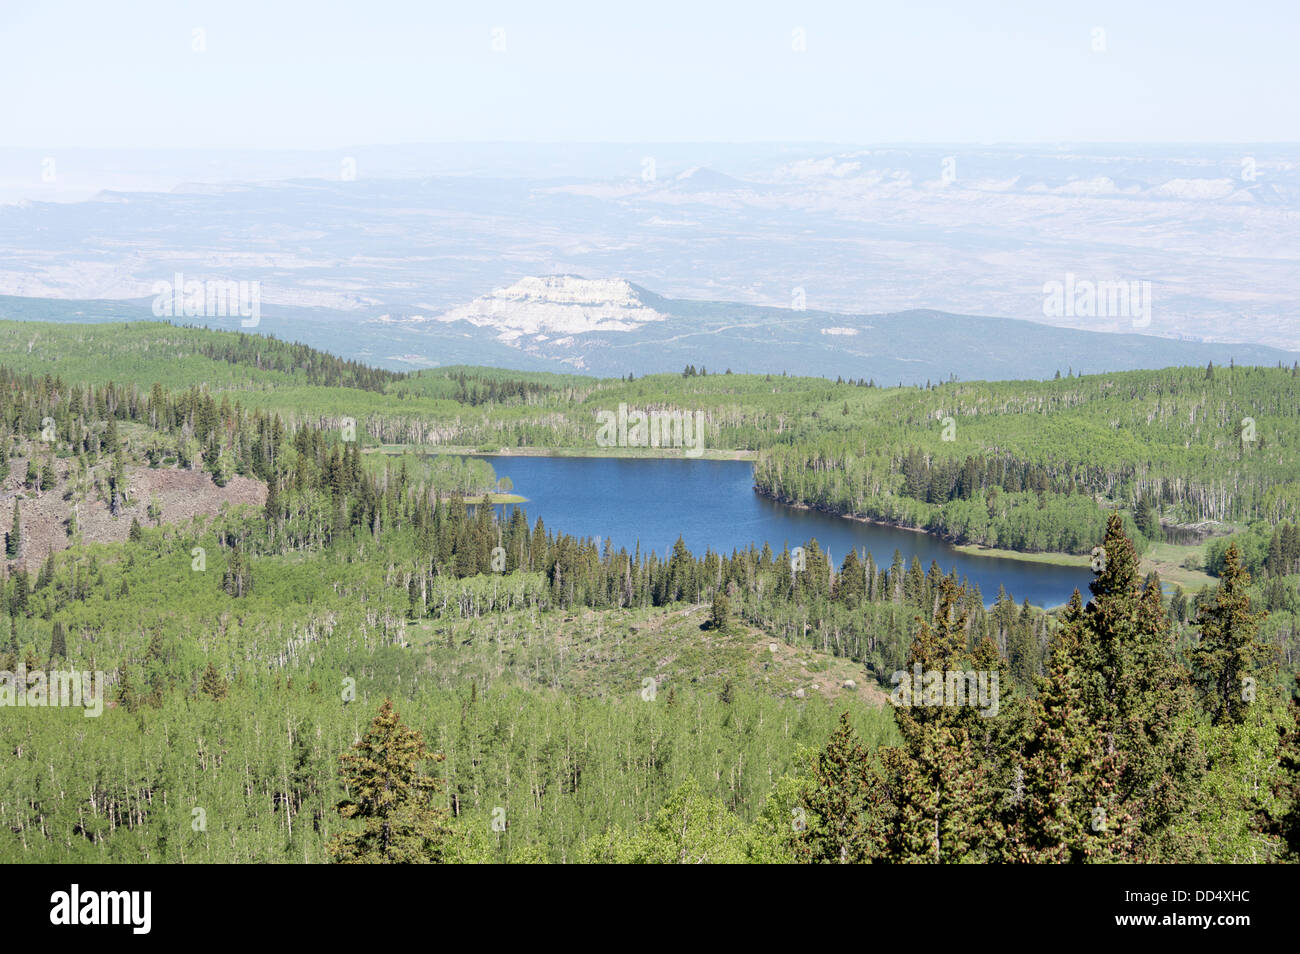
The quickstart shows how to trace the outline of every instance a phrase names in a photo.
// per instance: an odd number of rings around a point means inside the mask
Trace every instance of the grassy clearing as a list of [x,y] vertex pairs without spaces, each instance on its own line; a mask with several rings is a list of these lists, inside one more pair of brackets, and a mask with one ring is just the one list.
[[494,682],[505,677],[530,688],[556,688],[582,696],[639,698],[650,678],[661,696],[673,687],[721,692],[727,684],[779,697],[814,698],[841,701],[851,698],[871,706],[887,706],[887,696],[857,662],[804,648],[796,648],[774,640],[757,629],[736,622],[723,633],[709,629],[707,605],[597,611],[541,612],[523,611],[474,620],[427,619],[408,624],[407,636],[413,646],[428,653],[435,678],[453,686],[471,680]]
[[502,504],[515,504],[528,502],[528,498],[517,494],[509,493],[491,493],[486,495],[482,494],[465,496],[464,501],[468,504],[480,504],[484,502],[485,496],[489,498],[488,502],[493,505]]
[[1052,552],[1034,553],[987,547],[975,544],[962,544],[955,547],[958,551],[968,555],[1006,559],[1043,564],[1076,567],[1088,566],[1091,558],[1087,555]]
[[[1192,592],[1217,585],[1218,580],[1199,569],[1204,564],[1206,544],[1185,546],[1166,543],[1152,543],[1140,561],[1143,574],[1156,571],[1164,582],[1179,584],[1185,591]],[[1062,566],[1081,567],[1090,565],[1090,556],[1055,552],[1031,553],[968,544],[955,547],[964,554]]]
[[1163,581],[1179,584],[1187,592],[1217,586],[1218,580],[1201,570],[1205,562],[1207,542],[1194,545],[1179,545],[1167,543],[1154,543],[1149,547],[1142,560],[1143,572],[1157,571]]

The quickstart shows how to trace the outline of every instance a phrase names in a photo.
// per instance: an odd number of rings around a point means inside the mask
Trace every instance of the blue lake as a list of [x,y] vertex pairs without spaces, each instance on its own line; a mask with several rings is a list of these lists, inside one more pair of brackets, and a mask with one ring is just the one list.
[[1028,597],[1032,604],[1050,607],[1065,603],[1076,586],[1086,596],[1091,573],[1084,567],[1066,567],[963,553],[934,536],[788,507],[762,497],[753,491],[751,464],[734,461],[518,457],[490,457],[498,477],[510,477],[516,492],[529,499],[523,506],[531,526],[541,516],[548,530],[612,541],[613,547],[667,553],[680,535],[692,552],[701,556],[707,548],[728,555],[733,550],[766,543],[779,553],[783,546],[805,545],[811,538],[830,551],[837,567],[851,547],[871,553],[878,564],[888,567],[897,548],[908,564],[915,555],[927,571],[932,560],[979,586],[986,602],[993,602],[1001,585],[1019,602]]

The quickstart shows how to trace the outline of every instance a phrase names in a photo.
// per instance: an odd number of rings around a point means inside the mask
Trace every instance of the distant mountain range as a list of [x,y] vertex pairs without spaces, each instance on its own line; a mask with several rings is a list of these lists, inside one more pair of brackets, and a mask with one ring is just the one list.
[[[0,294],[37,298],[147,302],[156,286],[183,272],[186,281],[260,283],[262,314],[307,319],[442,316],[512,284],[554,274],[625,280],[671,299],[764,305],[785,318],[800,289],[807,308],[848,315],[901,314],[917,309],[1001,316],[1083,331],[1144,334],[1182,341],[1245,342],[1300,352],[1300,168],[1291,145],[830,146],[814,144],[640,144],[380,147],[317,153],[60,152],[58,183],[36,182],[7,204],[8,188],[31,179],[44,153],[0,148]],[[1140,323],[1125,310],[1045,309],[1044,286],[1074,278],[1099,285],[1125,283],[1150,288]],[[392,355],[443,363],[483,337],[469,326],[434,356],[378,332],[370,342],[343,333],[340,345],[387,361]],[[860,327],[854,346],[887,357],[896,344],[865,343]]]
[[[558,275],[527,278],[435,315],[384,315],[367,320],[346,312],[264,304],[259,326],[241,330],[238,318],[180,318],[175,322],[276,335],[380,366],[405,369],[467,363],[522,370],[617,376],[681,371],[687,364],[718,371],[777,373],[873,380],[880,385],[919,384],[955,377],[962,380],[1045,379],[1059,372],[1089,373],[1206,364],[1292,364],[1300,354],[1261,345],[1185,341],[1148,335],[1082,331],[1015,319],[950,314],[931,310],[866,315],[666,298],[625,280]],[[155,320],[149,303],[0,297],[0,318],[71,321]]]

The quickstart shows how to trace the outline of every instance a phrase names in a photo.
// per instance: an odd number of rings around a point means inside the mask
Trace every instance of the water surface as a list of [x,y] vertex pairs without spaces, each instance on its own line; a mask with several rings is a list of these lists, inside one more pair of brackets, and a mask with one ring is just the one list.
[[749,462],[670,459],[494,457],[489,459],[498,476],[511,478],[516,492],[528,498],[524,507],[531,527],[540,516],[549,530],[612,541],[613,547],[667,553],[680,535],[696,556],[709,549],[726,554],[751,545],[769,544],[776,553],[815,538],[822,549],[828,549],[838,567],[850,547],[871,553],[878,564],[888,567],[897,548],[908,564],[917,555],[926,571],[934,559],[946,573],[953,568],[980,588],[987,603],[996,598],[1000,584],[1019,602],[1026,598],[1036,605],[1052,607],[1066,602],[1077,586],[1086,597],[1091,574],[1087,569],[968,554],[931,535],[794,508],[771,501],[754,492]]

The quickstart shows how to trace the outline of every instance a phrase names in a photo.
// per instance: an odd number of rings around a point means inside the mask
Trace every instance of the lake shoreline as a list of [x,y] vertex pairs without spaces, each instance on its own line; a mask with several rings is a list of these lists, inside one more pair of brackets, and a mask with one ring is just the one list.
[[[848,514],[823,507],[814,506],[766,493],[755,487],[754,492],[763,498],[794,509],[820,513],[853,521],[917,533],[945,542],[966,556],[1055,566],[1083,568],[1090,566],[1091,559],[1089,554],[1073,554],[1057,551],[1020,551],[986,546],[982,544],[959,542],[951,537],[921,528],[891,521],[854,514]],[[1217,581],[1202,572],[1190,571],[1167,562],[1144,556],[1139,558],[1139,565],[1144,574],[1154,571],[1159,572],[1163,581],[1174,583],[1191,593],[1214,586]]]
[[954,538],[922,528],[884,519],[845,513],[824,507],[815,506],[764,492],[755,486],[753,491],[761,497],[794,509],[815,512],[863,523],[921,534],[948,544],[958,551],[970,556],[1012,560],[1042,564],[1073,567],[1089,566],[1089,556],[1085,554],[1072,554],[1056,551],[1031,552],[988,547],[981,544],[963,543]]
[[1036,606],[1054,607],[1067,603],[1074,588],[1086,590],[1091,575],[1085,565],[1055,566],[1034,560],[979,558],[918,527],[899,528],[882,521],[820,512],[803,504],[780,504],[755,491],[753,467],[744,461],[712,461],[697,466],[682,459],[639,460],[573,457],[563,458],[529,455],[503,456],[491,461],[498,474],[508,476],[514,491],[530,496],[529,520],[544,519],[546,527],[563,528],[568,533],[610,540],[613,546],[668,554],[679,537],[693,553],[723,553],[770,545],[775,552],[816,539],[823,550],[841,557],[849,550],[865,547],[886,567],[897,548],[909,562],[916,555],[924,567],[935,561],[947,572],[954,569],[991,602],[1001,587]]
[[[706,450],[697,458],[688,458],[677,449],[665,448],[598,448],[506,447],[490,450],[457,445],[379,445],[363,449],[369,452],[389,454],[408,453],[451,454],[462,456],[511,458],[583,458],[752,461],[757,458],[756,452],[741,450]],[[1058,552],[1030,552],[987,547],[981,544],[963,543],[951,537],[919,527],[868,516],[840,512],[763,492],[754,485],[753,492],[763,498],[794,509],[814,512],[867,524],[912,532],[946,543],[967,556],[1069,567],[1089,566],[1089,555]]]
[[[524,504],[530,502],[529,498],[512,493],[493,492],[487,495],[491,497],[489,504],[495,506],[509,504]],[[484,502],[485,494],[474,494],[462,496],[464,504],[476,505]]]
[[618,459],[752,461],[757,459],[757,452],[745,450],[719,450],[705,449],[697,456],[688,456],[677,448],[648,448],[595,447],[589,448],[525,446],[489,449],[460,445],[402,445],[386,444],[363,448],[364,453],[379,453],[392,455],[406,453],[484,457],[603,458]]
[[[517,458],[672,460],[751,461],[757,460],[757,452],[745,450],[704,450],[699,457],[687,457],[679,449],[599,447],[589,448],[528,446],[485,449],[459,445],[387,445],[364,447],[362,452],[390,454],[416,453],[482,457]],[[944,542],[966,556],[1063,567],[1086,567],[1091,563],[1089,554],[1072,554],[1059,551],[1021,551],[963,542],[949,536],[899,522],[838,511],[763,492],[755,486],[753,492],[765,499],[791,508],[919,534]],[[1177,583],[1191,593],[1215,584],[1214,580],[1201,572],[1191,571],[1164,561],[1141,557],[1142,572],[1160,571],[1163,579]]]

